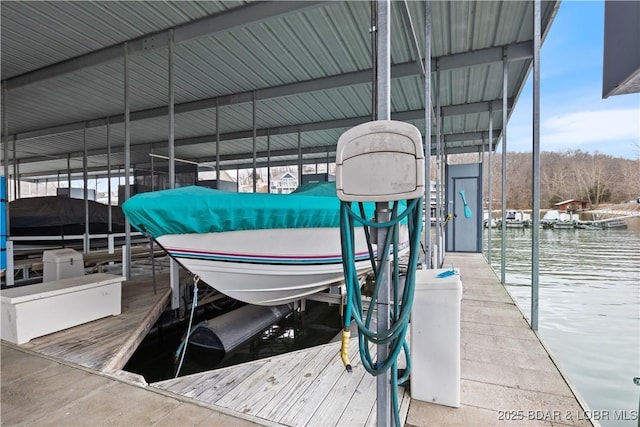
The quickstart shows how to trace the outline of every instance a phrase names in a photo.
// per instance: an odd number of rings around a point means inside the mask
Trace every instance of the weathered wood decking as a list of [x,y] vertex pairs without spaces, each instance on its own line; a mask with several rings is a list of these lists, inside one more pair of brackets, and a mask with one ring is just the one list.
[[[156,387],[217,407],[221,407],[240,414],[251,415],[260,421],[269,424],[292,426],[367,426],[376,425],[376,378],[366,372],[360,361],[356,339],[352,339],[349,352],[353,373],[347,372],[339,357],[340,343],[336,342],[227,368],[187,376],[152,384]],[[404,422],[410,402],[409,393],[400,389],[401,417]]]
[[168,282],[168,273],[157,277],[157,291],[155,295],[149,279],[139,279],[122,282],[122,303],[120,315],[107,317],[35,339],[21,346],[39,353],[100,371],[108,372],[122,369],[165,308],[170,296],[170,290]]
[[[144,388],[130,384],[125,399],[119,397],[121,385],[105,382],[105,376],[91,371],[109,372],[109,382],[121,377],[115,371],[124,364],[151,322],[149,303],[160,311],[169,295],[168,288],[161,287],[155,297],[148,282],[140,288],[129,282],[123,289],[123,313],[131,312],[127,320],[104,319],[108,324],[99,321],[37,339],[19,348],[2,343],[2,422],[12,424],[36,422],[54,424],[59,423],[88,425],[103,420],[108,424],[168,425],[172,423],[204,425],[223,421],[225,425],[242,425],[250,421],[267,425],[317,426],[332,425],[362,426],[375,424],[375,378],[366,373],[360,364],[356,341],[352,342],[350,352],[354,372],[348,375],[338,357],[339,343],[332,343],[271,358],[152,384]],[[530,330],[522,314],[481,254],[448,254],[445,261],[461,271],[463,290],[461,321],[461,408],[452,408],[408,399],[408,392],[403,393],[402,412],[408,426],[458,425],[592,425],[583,407],[534,332]],[[85,366],[80,374],[69,363]],[[52,409],[51,393],[55,394],[56,407]],[[19,406],[23,398],[28,400],[27,408]],[[122,418],[109,416],[117,410]],[[58,395],[52,390],[66,390]],[[18,372],[26,373],[22,379]]]

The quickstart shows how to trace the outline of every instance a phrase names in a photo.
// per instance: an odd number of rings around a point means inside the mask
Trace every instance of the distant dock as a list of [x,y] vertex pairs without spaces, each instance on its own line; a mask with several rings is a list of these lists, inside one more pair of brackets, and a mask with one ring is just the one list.
[[[2,342],[2,424],[95,425],[250,425],[375,425],[375,381],[360,365],[355,341],[349,349],[355,372],[347,374],[338,356],[339,343],[332,343],[222,369],[190,375],[149,385],[141,377],[120,370],[167,304],[169,292],[166,280],[158,280],[158,292],[154,296],[148,281],[124,283],[122,315],[103,319],[33,340],[21,347]],[[408,391],[402,393],[402,413],[406,426],[460,425],[560,425],[591,426],[588,409],[584,407],[481,254],[446,254],[445,263],[461,270],[463,289],[461,321],[461,408],[453,408],[409,399]]]

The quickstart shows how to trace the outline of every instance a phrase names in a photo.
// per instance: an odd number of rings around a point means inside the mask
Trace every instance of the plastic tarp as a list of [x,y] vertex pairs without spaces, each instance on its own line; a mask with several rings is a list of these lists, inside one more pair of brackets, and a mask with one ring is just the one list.
[[[146,232],[155,238],[168,234],[181,234],[219,232],[242,230],[289,228],[340,227],[340,201],[337,197],[334,182],[323,183],[306,184],[290,194],[248,193],[234,193],[193,186],[136,195],[123,204],[122,209],[133,227],[142,232]],[[366,206],[365,212],[369,218],[373,216],[374,204],[369,202]]]

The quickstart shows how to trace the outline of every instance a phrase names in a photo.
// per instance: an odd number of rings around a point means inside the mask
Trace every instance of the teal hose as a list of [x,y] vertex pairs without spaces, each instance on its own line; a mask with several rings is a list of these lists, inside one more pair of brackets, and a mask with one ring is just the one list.
[[[373,375],[378,376],[390,369],[392,403],[395,425],[400,426],[398,394],[398,385],[404,383],[410,375],[411,363],[409,351],[405,337],[409,324],[415,286],[415,274],[420,252],[420,243],[422,224],[422,198],[406,200],[406,208],[398,215],[399,203],[393,202],[390,221],[381,223],[370,221],[364,218],[362,204],[360,204],[360,216],[352,210],[350,202],[341,202],[341,239],[343,259],[343,265],[347,295],[344,323],[344,330],[348,331],[353,320],[358,327],[358,337],[360,358],[365,369]],[[355,265],[354,226],[364,226],[370,255],[374,266],[375,281],[373,294],[371,298],[370,307],[374,307],[377,302],[379,293],[385,281],[384,275],[387,269],[383,268],[391,255],[391,278],[393,293],[392,309],[390,311],[390,328],[382,331],[374,331],[370,328],[373,310],[369,309],[365,317],[363,313],[362,295]],[[400,292],[401,283],[399,257],[397,249],[390,255],[391,246],[398,249],[400,225],[406,223],[409,227],[409,258],[403,293]],[[377,250],[382,252],[381,260],[376,268],[369,236],[366,227],[387,229],[385,242],[378,242]],[[389,354],[387,359],[376,363],[369,349],[369,343],[389,346]],[[404,351],[407,363],[404,375],[399,377],[397,361],[401,351]]]

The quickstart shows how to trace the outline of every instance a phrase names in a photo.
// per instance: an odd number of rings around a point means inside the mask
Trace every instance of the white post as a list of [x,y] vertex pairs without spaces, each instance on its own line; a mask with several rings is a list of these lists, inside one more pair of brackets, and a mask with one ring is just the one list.
[[[376,97],[375,101],[376,111],[375,119],[380,120],[387,120],[391,119],[390,94],[390,10],[391,6],[389,0],[377,0],[376,5],[376,45],[375,60],[376,74],[375,89]],[[377,306],[377,331],[384,331],[390,328],[390,304],[391,276],[389,263],[383,265],[379,264],[384,254],[379,250],[378,255],[378,267],[383,273],[382,283]],[[391,412],[391,401],[390,370],[377,376],[377,426],[388,426],[394,424]],[[389,202],[376,202],[376,221],[385,222],[389,220]],[[387,360],[389,351],[388,344],[377,345],[377,361]],[[377,229],[377,242],[384,242],[386,238],[386,229]]]
[[6,269],[5,274],[6,286],[9,287],[14,285],[14,263],[13,242],[10,240],[6,240]]

